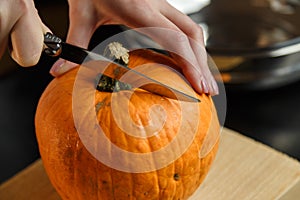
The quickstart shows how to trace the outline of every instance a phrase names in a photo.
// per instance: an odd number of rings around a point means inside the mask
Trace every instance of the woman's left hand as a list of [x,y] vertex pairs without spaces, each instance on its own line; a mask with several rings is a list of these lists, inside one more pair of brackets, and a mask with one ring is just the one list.
[[[180,54],[171,54],[179,63],[184,75],[198,93],[207,93],[213,95],[218,94],[218,87],[216,82],[209,69],[207,62],[207,54],[205,48],[202,29],[187,16],[173,7],[165,0],[68,0],[69,4],[69,12],[70,24],[67,37],[67,42],[85,48],[86,49],[93,34],[98,27],[105,24],[120,24],[125,25],[131,28],[158,27],[173,30],[175,34],[168,34],[154,33],[150,35],[154,40],[167,49],[171,49]],[[50,72],[53,76],[59,76],[77,65],[60,59],[55,63]]]

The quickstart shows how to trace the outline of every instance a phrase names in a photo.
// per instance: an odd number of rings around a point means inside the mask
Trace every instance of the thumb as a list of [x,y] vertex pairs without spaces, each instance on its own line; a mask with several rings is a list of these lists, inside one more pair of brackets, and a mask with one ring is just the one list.
[[[83,48],[87,48],[90,40],[95,30],[94,26],[93,26],[89,23],[85,23],[85,21],[78,19],[74,19],[70,18],[70,24],[67,37],[66,42]],[[54,64],[50,70],[50,74],[51,74],[55,77],[57,77],[77,66],[78,64],[68,61],[65,60],[60,58]]]
[[42,52],[43,46],[43,39],[44,32],[50,32],[50,30],[44,25],[39,17],[37,12],[34,7],[34,5],[30,5],[31,12],[26,12],[16,23],[13,27],[10,34],[10,50],[11,56],[19,65],[24,66],[31,66],[36,65],[40,58]]

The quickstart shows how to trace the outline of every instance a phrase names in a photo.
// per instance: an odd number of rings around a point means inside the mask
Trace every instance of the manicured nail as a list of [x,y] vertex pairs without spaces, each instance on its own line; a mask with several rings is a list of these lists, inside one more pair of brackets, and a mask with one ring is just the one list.
[[202,84],[202,89],[203,87],[202,91],[205,93],[208,93],[209,92],[208,87],[208,86],[205,79],[202,79],[201,82]]
[[64,59],[60,59],[55,63],[54,64],[50,70],[50,74],[51,74],[56,77],[61,75],[68,71],[76,66],[76,64],[63,60]]
[[217,84],[215,80],[212,80],[211,84],[212,86],[212,91],[213,89],[212,94],[213,95],[218,95],[219,93],[219,89]]
[[200,81],[198,85],[198,92],[202,93],[203,92],[202,81]]
[[67,62],[66,62],[63,64],[58,68],[57,69],[56,73],[58,76],[63,74],[68,71],[73,67]]
[[52,76],[57,76],[57,74],[60,68],[64,65],[66,61],[62,59],[58,59],[53,65],[50,70],[50,74],[54,75]]

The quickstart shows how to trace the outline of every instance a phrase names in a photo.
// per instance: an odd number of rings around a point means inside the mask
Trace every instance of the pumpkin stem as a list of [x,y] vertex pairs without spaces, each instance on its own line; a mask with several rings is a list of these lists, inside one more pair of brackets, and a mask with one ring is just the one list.
[[113,59],[115,59],[121,64],[126,64],[126,66],[129,62],[129,50],[122,46],[122,44],[118,42],[113,42],[108,44],[104,51],[104,55],[109,57]]
[[[132,89],[132,85],[117,80],[117,79],[112,78],[103,74],[98,74],[96,81],[97,81],[96,88],[98,91],[109,92],[117,92],[123,90],[128,90]],[[122,65],[128,66],[129,60],[129,50],[124,47],[120,43],[116,42],[111,42],[113,43],[108,44],[104,51],[104,55],[111,58],[112,59],[116,62]],[[113,73],[118,73],[119,69],[120,68],[116,68]]]

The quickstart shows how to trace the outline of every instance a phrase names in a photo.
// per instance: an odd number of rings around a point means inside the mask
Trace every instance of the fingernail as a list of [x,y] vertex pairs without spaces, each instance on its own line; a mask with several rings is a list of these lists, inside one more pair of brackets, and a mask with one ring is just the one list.
[[54,75],[52,76],[56,76],[56,75],[59,70],[59,68],[63,67],[62,66],[66,61],[62,59],[58,59],[53,65],[50,70],[50,74]]
[[209,89],[208,91],[208,86],[205,79],[203,79],[201,80],[203,91],[204,93],[208,93]]
[[219,89],[217,84],[215,80],[212,80],[211,84],[212,86],[212,91],[213,89],[212,94],[213,95],[218,95],[219,93]]
[[202,82],[201,79],[198,85],[198,92],[202,93],[203,91]]
[[54,64],[50,70],[50,74],[51,74],[56,77],[61,75],[68,71],[72,68],[76,66],[76,64],[71,63],[62,59],[60,59],[55,63]]

